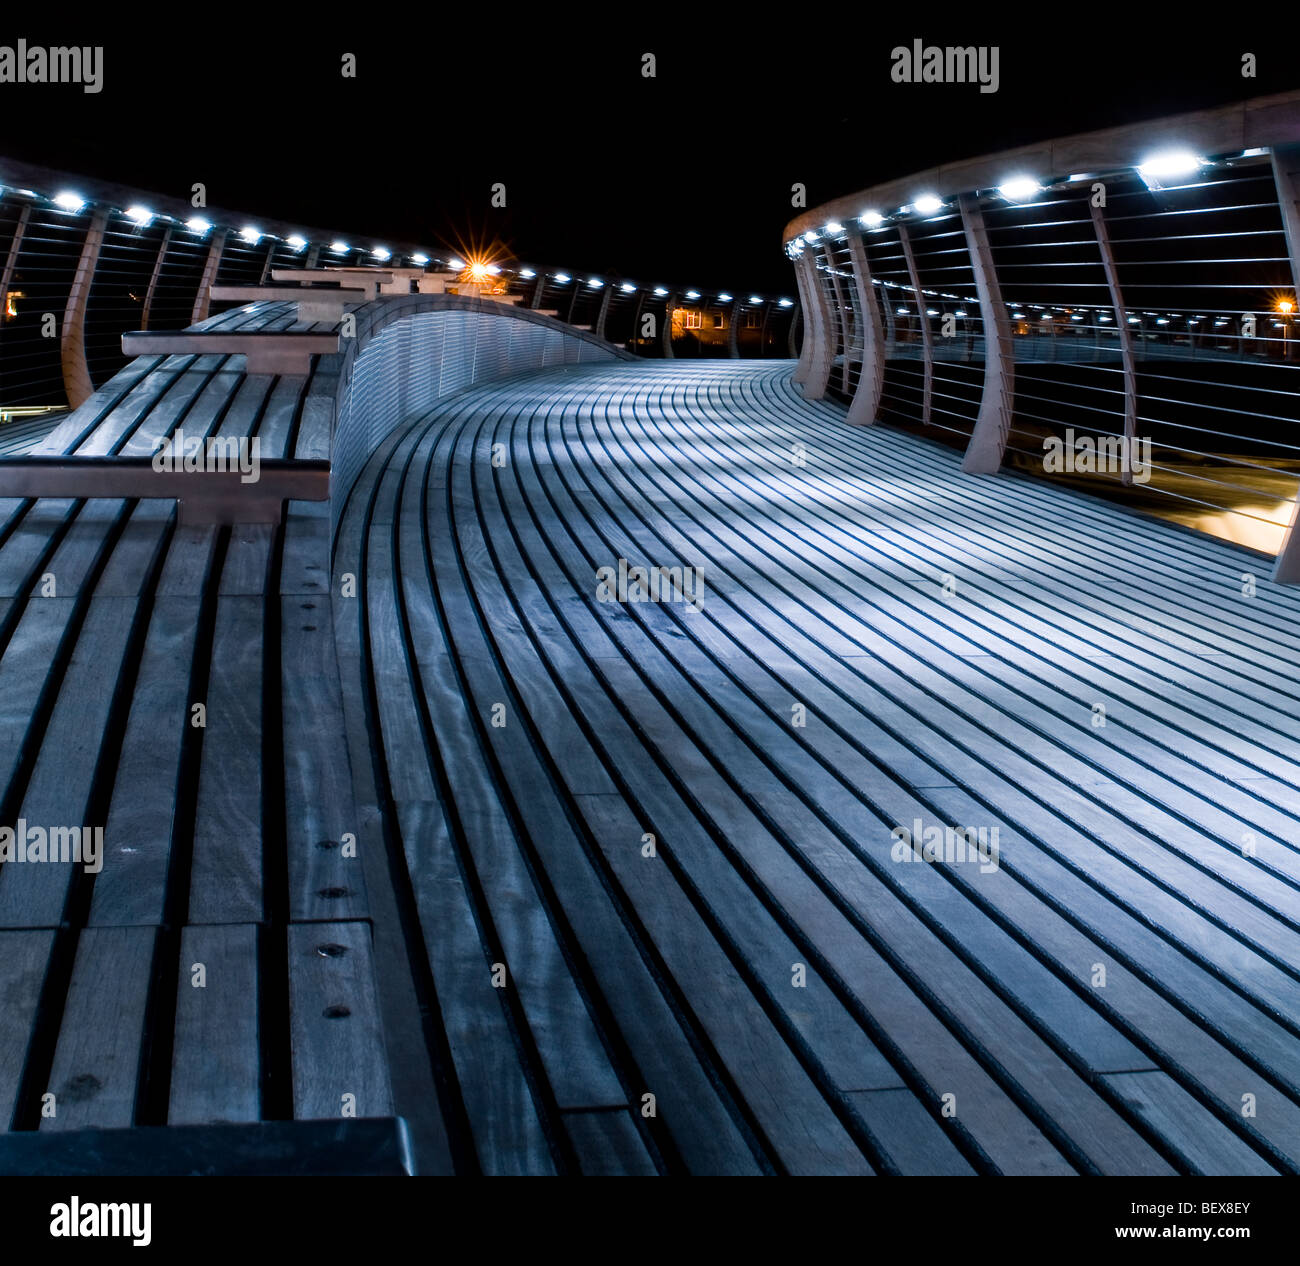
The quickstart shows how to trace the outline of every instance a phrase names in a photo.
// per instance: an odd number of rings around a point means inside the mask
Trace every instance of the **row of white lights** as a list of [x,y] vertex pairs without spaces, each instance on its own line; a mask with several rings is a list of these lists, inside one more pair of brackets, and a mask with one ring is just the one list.
[[[72,191],[61,191],[48,200],[61,210],[71,214],[79,213],[88,203],[87,199]],[[156,218],[172,219],[174,217],[163,216],[142,205],[132,205],[122,212],[124,217],[140,228],[148,227]],[[198,236],[203,237],[215,226],[203,217],[193,217],[179,223]],[[265,237],[272,236],[251,225],[247,225],[239,230],[240,239],[252,246]],[[300,252],[310,244],[301,235],[293,234],[283,240],[294,252]],[[369,252],[372,257],[382,262],[392,259],[392,253],[387,247],[375,246]],[[347,254],[356,248],[341,240],[330,242],[330,251],[335,254]],[[430,262],[429,256],[417,252],[410,257],[414,263],[423,266]],[[465,267],[461,261],[453,259],[446,261],[450,268],[459,269]],[[33,190],[17,189],[18,193],[31,197],[40,197]]]
[[[1209,164],[1208,160],[1189,151],[1177,150],[1156,154],[1134,168],[1149,188],[1160,189],[1166,180],[1193,175]],[[1008,180],[997,188],[997,193],[1006,201],[1019,204],[1033,202],[1046,188],[1032,177],[1021,175]],[[787,244],[787,252],[795,256],[807,245],[813,245],[823,236],[834,237],[844,234],[844,226],[836,221],[824,225],[821,233],[811,230]],[[897,209],[897,215],[915,214],[930,217],[944,209],[945,201],[931,194],[926,194]],[[875,228],[883,224],[887,216],[876,210],[869,210],[859,215],[859,221],[864,227]],[[1065,184],[1094,179],[1090,173],[1071,174]],[[1267,151],[1260,149],[1242,151],[1241,157],[1258,157]]]
[[[574,280],[571,276],[562,272],[550,274],[551,279],[557,284],[564,285]],[[618,286],[623,293],[635,293],[640,287],[633,283],[625,281]],[[605,285],[604,280],[596,277],[589,277],[586,283],[589,288],[600,289]],[[517,274],[521,279],[531,279],[537,276],[535,270],[528,268],[521,268]],[[716,295],[716,301],[722,303],[734,302],[734,296],[726,292],[721,292]],[[687,300],[694,301],[701,299],[701,293],[694,289],[684,292],[684,296]],[[653,295],[660,297],[667,297],[671,291],[662,286],[653,287]],[[758,305],[768,301],[758,295],[749,295],[747,303]],[[782,308],[787,308],[793,305],[793,301],[787,298],[782,298],[777,301]]]
[[[49,200],[66,213],[77,214],[87,205],[87,199],[72,191],[62,191]],[[124,210],[123,215],[139,228],[147,227],[158,215],[144,206],[134,205]],[[199,237],[207,234],[213,227],[212,223],[199,216],[184,221],[184,226]],[[255,246],[266,234],[250,224],[239,231],[240,239]],[[292,235],[283,240],[293,251],[300,252],[308,246],[308,241],[300,235]],[[385,247],[377,246],[370,251],[372,257],[382,262],[391,259],[393,253]],[[330,243],[330,251],[335,254],[348,254],[353,248],[341,239]],[[416,253],[410,257],[415,264],[425,267],[431,260],[424,253]],[[445,261],[450,269],[458,271],[467,266],[456,257]],[[573,279],[565,273],[555,273],[552,279],[559,284],[566,284]],[[633,293],[639,288],[630,282],[622,282],[619,288],[625,293]],[[600,278],[590,277],[587,284],[594,289],[602,288],[605,283]],[[525,268],[518,271],[519,278],[530,279],[537,275],[533,270]],[[725,292],[717,295],[717,302],[733,302],[733,296]],[[494,275],[500,275],[500,266],[490,263],[485,270]],[[669,291],[662,287],[654,287],[654,294],[660,297],[668,296]],[[686,291],[686,299],[697,300],[701,297],[697,290]],[[761,296],[751,295],[748,302],[759,305],[765,301]],[[783,297],[778,302],[784,309],[792,306],[792,300]],[[39,196],[29,190],[19,190],[23,195]]]

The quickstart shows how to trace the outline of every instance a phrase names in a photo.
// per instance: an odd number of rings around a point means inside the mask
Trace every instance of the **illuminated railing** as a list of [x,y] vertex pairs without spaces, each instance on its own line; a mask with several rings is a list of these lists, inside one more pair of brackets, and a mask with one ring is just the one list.
[[[177,203],[0,159],[0,407],[78,405],[125,364],[120,337],[131,330],[178,331],[227,306],[209,299],[212,286],[265,285],[277,270],[340,267],[403,267],[468,273],[470,262],[411,243],[379,243],[342,234]],[[797,308],[790,296],[705,291],[502,261],[484,269],[474,289],[499,289],[524,306],[547,312],[641,355],[794,356]],[[686,330],[672,320],[675,309],[699,314],[699,330]]]
[[1300,582],[1300,545],[1291,531],[1300,483],[1300,382],[1296,290],[1300,267],[1300,92],[996,154],[890,182],[812,210],[787,226],[786,241],[808,312],[808,333],[796,372],[807,397],[834,395],[848,402],[853,423],[894,423],[960,447],[970,473],[996,472],[1004,463],[1120,496],[1197,527],[1212,517],[1218,533],[1277,556],[1275,580]]

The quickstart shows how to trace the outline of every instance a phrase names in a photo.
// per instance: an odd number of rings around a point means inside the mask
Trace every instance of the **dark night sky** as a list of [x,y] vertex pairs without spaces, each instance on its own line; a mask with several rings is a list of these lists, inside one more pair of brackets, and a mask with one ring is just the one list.
[[[256,8],[168,12],[165,23],[139,9],[125,10],[139,29],[98,34],[83,27],[0,24],[0,44],[104,43],[106,87],[97,97],[69,87],[0,98],[34,108],[0,112],[0,154],[186,197],[193,180],[205,181],[213,204],[347,232],[356,243],[402,238],[436,247],[494,237],[532,261],[646,281],[787,292],[793,288],[780,243],[794,180],[806,182],[811,205],[910,171],[1059,134],[1124,123],[1300,86],[1284,27],[1210,28],[1191,20],[1162,31],[1121,31],[1122,11],[1058,4],[1027,7],[1016,22],[947,21],[926,5],[909,24],[846,23],[832,10],[812,8],[794,24],[733,26],[644,22],[606,6],[588,22],[576,8],[547,6],[548,21],[520,24],[484,7],[481,36],[463,24],[422,23],[404,10],[376,7],[373,33],[358,8],[329,30],[329,9],[303,10],[295,26],[263,18]],[[982,95],[975,86],[899,85],[890,80],[890,49],[918,37],[928,44],[999,44],[1001,90]],[[338,71],[344,51],[358,55],[359,77],[345,81]],[[648,50],[658,57],[658,78],[642,79],[639,58]],[[1241,78],[1241,53],[1259,55],[1258,78]],[[507,184],[507,210],[489,207],[494,181]]]

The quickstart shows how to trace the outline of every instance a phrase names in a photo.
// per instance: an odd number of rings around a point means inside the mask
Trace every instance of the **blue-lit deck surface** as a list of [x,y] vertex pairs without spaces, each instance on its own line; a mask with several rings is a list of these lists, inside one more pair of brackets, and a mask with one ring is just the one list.
[[[489,1172],[1140,1173],[1264,1173],[1300,1167],[1300,684],[1300,597],[1269,584],[1263,559],[1017,475],[963,477],[957,454],[893,430],[847,428],[841,407],[803,402],[789,381],[791,365],[675,362],[562,370],[471,392],[393,435],[365,471],[344,518],[336,572],[357,574],[360,601],[334,597],[345,697],[370,730],[375,788],[414,923],[453,1151]],[[596,570],[619,564],[702,568],[703,605],[600,602]],[[892,829],[982,829],[997,862],[898,860]]]

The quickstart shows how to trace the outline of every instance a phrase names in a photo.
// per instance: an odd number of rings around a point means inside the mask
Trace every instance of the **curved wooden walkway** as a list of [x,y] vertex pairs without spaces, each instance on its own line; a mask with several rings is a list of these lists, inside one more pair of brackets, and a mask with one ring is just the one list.
[[[1262,1173],[1300,1169],[1300,597],[1268,584],[1263,560],[1014,474],[967,478],[953,452],[895,431],[846,428],[840,407],[802,401],[784,364],[675,363],[569,369],[466,393],[392,435],[365,470],[343,518],[335,571],[358,576],[358,599],[334,598],[354,761],[371,767],[374,815],[385,820],[423,1000],[442,1116],[458,1167],[496,1172]],[[620,564],[702,568],[703,605],[600,601],[597,570]],[[916,824],[996,829],[996,857],[908,861],[890,832]]]

